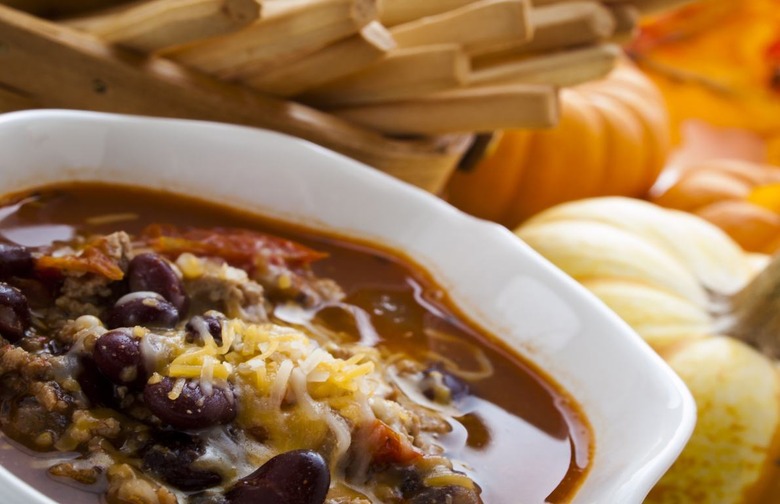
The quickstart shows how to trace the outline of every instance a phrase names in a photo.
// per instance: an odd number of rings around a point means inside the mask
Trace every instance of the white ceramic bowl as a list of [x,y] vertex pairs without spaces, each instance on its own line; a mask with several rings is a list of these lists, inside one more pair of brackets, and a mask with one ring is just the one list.
[[[492,333],[501,335],[517,352],[541,366],[581,403],[594,430],[595,453],[590,474],[575,498],[576,503],[639,503],[677,456],[689,437],[695,422],[695,404],[682,382],[627,326],[581,286],[552,266],[508,231],[496,225],[471,218],[433,196],[344,157],[307,142],[272,132],[218,124],[65,111],[35,111],[0,115],[0,193],[7,193],[55,182],[85,180],[126,183],[193,194],[285,220],[374,241],[405,252],[429,271],[467,316]],[[0,493],[5,504],[42,504],[51,502],[0,467]]]

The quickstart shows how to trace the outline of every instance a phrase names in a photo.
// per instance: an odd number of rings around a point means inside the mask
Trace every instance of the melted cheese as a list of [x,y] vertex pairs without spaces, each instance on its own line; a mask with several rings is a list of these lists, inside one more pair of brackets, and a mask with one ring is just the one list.
[[366,353],[358,353],[345,360],[334,356],[303,333],[292,328],[271,324],[251,324],[236,319],[223,322],[222,343],[218,345],[210,334],[203,334],[203,346],[186,345],[170,363],[166,375],[177,378],[198,378],[208,394],[215,380],[230,380],[236,373],[251,384],[257,394],[271,397],[274,404],[281,404],[289,387],[289,378],[294,369],[300,370],[309,386],[308,393],[318,399],[353,393],[366,387],[362,380],[376,369],[374,362],[367,359]]

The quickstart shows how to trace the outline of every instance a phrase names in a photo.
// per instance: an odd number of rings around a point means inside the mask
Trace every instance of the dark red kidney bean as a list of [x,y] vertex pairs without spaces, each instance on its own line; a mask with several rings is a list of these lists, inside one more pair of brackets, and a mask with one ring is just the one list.
[[131,291],[151,291],[159,294],[176,307],[181,317],[186,314],[189,304],[189,299],[185,291],[183,283],[170,264],[157,254],[151,253],[143,253],[134,257],[129,264],[127,274],[128,283]]
[[240,480],[224,495],[229,504],[321,504],[325,501],[330,483],[330,474],[326,462],[319,453],[309,450],[297,450],[280,454],[270,460],[250,475]]
[[222,345],[222,321],[226,318],[222,315],[207,314],[193,317],[186,323],[185,329],[187,333],[186,338],[188,342],[202,343],[201,331],[204,327],[214,339],[217,344]]
[[176,380],[165,376],[160,382],[152,384],[148,382],[144,390],[144,399],[147,406],[152,412],[165,423],[177,429],[200,429],[227,423],[233,420],[236,415],[236,407],[234,395],[231,390],[214,386],[211,394],[206,394],[197,380],[187,380],[178,398],[171,400],[168,395],[173,390]]
[[34,267],[34,261],[30,251],[26,247],[15,245],[0,243],[0,278],[7,278],[12,276],[23,277],[31,274]]
[[33,309],[38,309],[50,307],[54,302],[55,296],[54,289],[38,279],[15,277],[8,281],[12,286],[18,288],[24,295],[28,302],[29,306]]
[[443,372],[443,384],[450,390],[452,401],[460,401],[469,395],[469,387],[464,381],[448,372]]
[[179,322],[179,314],[175,307],[169,302],[165,300],[158,294],[151,292],[139,292],[129,294],[119,299],[107,315],[106,322],[107,327],[111,329],[123,327],[143,326],[161,328],[172,328]]
[[143,367],[140,340],[133,337],[130,329],[123,328],[106,332],[97,339],[93,352],[93,357],[99,371],[113,382],[119,385],[127,385],[145,383],[147,378],[147,374]]
[[442,386],[449,390],[449,397],[452,402],[456,402],[461,400],[468,396],[470,391],[468,385],[463,381],[449,372],[441,364],[434,364],[423,372],[423,379],[421,383],[422,392],[428,399],[433,400],[436,398],[435,387]]
[[25,336],[26,331],[29,329],[32,323],[30,310],[26,298],[20,290],[0,281],[0,336],[13,343],[18,341]]
[[99,370],[93,358],[88,356],[83,356],[79,358],[79,366],[76,378],[84,395],[89,402],[91,407],[104,406],[116,408],[120,404],[115,394],[115,387]]
[[173,431],[161,431],[154,438],[152,442],[142,450],[142,460],[144,469],[154,474],[167,483],[181,490],[192,492],[202,490],[216,486],[222,483],[222,477],[219,473],[205,469],[197,468],[192,465],[205,451],[203,441],[197,437],[184,433]]

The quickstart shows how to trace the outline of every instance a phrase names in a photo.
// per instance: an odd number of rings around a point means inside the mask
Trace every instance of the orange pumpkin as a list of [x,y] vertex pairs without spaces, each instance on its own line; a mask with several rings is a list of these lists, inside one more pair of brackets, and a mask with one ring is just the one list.
[[623,62],[605,79],[561,90],[561,120],[557,127],[547,130],[512,130],[500,132],[479,163],[470,170],[457,172],[451,177],[445,194],[449,201],[466,212],[513,227],[531,215],[561,202],[592,196],[607,195],[642,196],[651,187],[664,164],[670,144],[667,114],[662,97],[650,80],[628,62]]
[[724,230],[747,251],[770,253],[780,250],[780,167],[759,164],[737,160],[707,160],[683,166],[671,175],[675,180],[665,188],[654,190],[651,196],[652,201],[665,207],[688,211],[703,217]]

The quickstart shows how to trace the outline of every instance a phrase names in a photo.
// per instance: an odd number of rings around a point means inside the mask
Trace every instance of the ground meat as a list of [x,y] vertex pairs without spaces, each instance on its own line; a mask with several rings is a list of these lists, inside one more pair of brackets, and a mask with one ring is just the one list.
[[248,279],[246,272],[214,260],[202,260],[203,274],[185,283],[187,290],[193,300],[211,306],[215,304],[220,305],[221,311],[231,318],[239,318],[252,323],[258,323],[267,321],[267,304],[264,294],[264,289],[260,284]]
[[330,498],[325,501],[325,504],[371,504],[371,501],[369,499],[360,497],[339,497],[335,498]]
[[68,415],[55,411],[50,411],[33,396],[26,396],[11,403],[4,401],[4,406],[0,415],[0,424],[7,435],[13,439],[25,442],[30,448],[39,450],[44,449],[50,449],[66,429],[68,421]]
[[114,464],[111,456],[104,451],[100,450],[93,450],[87,457],[57,464],[48,469],[50,475],[57,477],[71,479],[83,484],[88,485],[97,483],[106,472],[107,468]]
[[29,388],[30,392],[45,409],[48,412],[66,413],[70,408],[73,403],[72,398],[66,395],[57,382],[32,382]]
[[101,298],[107,298],[111,295],[110,280],[97,274],[88,273],[84,274],[68,274],[60,291],[61,296],[57,299],[57,304],[59,304],[68,298],[79,300]]
[[0,400],[2,404],[0,411],[0,424],[9,436],[28,445],[34,449],[50,449],[65,430],[75,401],[52,379],[52,367],[50,362],[43,357],[31,354],[21,348],[6,345],[0,348]]
[[73,318],[83,315],[89,315],[100,317],[104,310],[105,301],[111,297],[113,293],[111,286],[112,281],[100,275],[88,273],[80,274],[66,274],[60,295],[55,301],[55,306],[64,313],[66,318]]
[[111,259],[115,260],[116,262],[123,271],[127,270],[132,248],[131,240],[128,234],[122,231],[118,231],[101,237],[101,251],[107,255]]
[[110,467],[107,472],[109,487],[108,485],[107,499],[110,504],[177,504],[177,499],[175,495],[155,482],[143,477],[128,464],[117,464]]
[[363,495],[352,489],[343,485],[336,485],[330,489],[329,495],[324,504],[371,504],[372,501]]
[[97,483],[103,471],[100,468],[90,464],[83,464],[83,459],[73,463],[63,463],[57,464],[48,469],[49,474],[54,477],[72,480],[84,485],[92,485]]
[[57,341],[62,343],[67,349],[80,342],[85,352],[91,352],[96,339],[107,331],[98,317],[90,315],[85,315],[73,320],[69,320],[62,325],[61,329],[54,334]]
[[410,499],[406,501],[409,504],[480,504],[481,501],[477,493],[473,490],[458,486],[446,486],[444,487],[434,487],[425,489]]
[[93,412],[86,410],[78,410],[73,413],[70,424],[62,437],[57,444],[57,448],[64,451],[72,451],[77,449],[80,445],[85,445],[95,438],[99,437],[111,439],[117,437],[121,431],[121,425],[119,419],[111,416],[101,417],[96,416]]
[[271,297],[277,301],[294,301],[308,307],[314,306],[327,302],[335,302],[344,298],[344,293],[340,286],[332,280],[318,277],[307,270],[303,272],[293,271],[284,266],[278,266],[274,265],[265,270],[255,272],[252,278],[265,287]]
[[9,345],[0,346],[0,378],[9,375],[17,375],[25,380],[47,380],[51,378],[51,373],[52,367],[51,362],[42,356],[34,355],[20,348]]
[[[44,319],[53,327],[58,327],[57,322],[63,319],[74,318],[83,315],[100,316],[105,309],[107,301],[117,297],[121,292],[116,291],[123,285],[98,273],[71,270],[66,268],[59,271],[63,276],[63,280],[59,290],[59,295],[55,300],[56,310],[51,310]],[[131,252],[131,245],[129,236],[123,232],[117,232],[105,236],[96,241],[101,254],[115,268],[119,268],[119,274],[121,279],[121,272],[126,271]],[[65,249],[65,253],[70,249]]]
[[421,407],[416,403],[400,393],[396,398],[400,411],[408,411],[407,415],[396,415],[396,421],[400,423],[393,426],[397,429],[402,428],[405,432],[409,434],[414,441],[414,445],[427,453],[442,454],[442,447],[436,442],[437,435],[449,433],[452,429],[449,423],[440,415],[431,410]]

